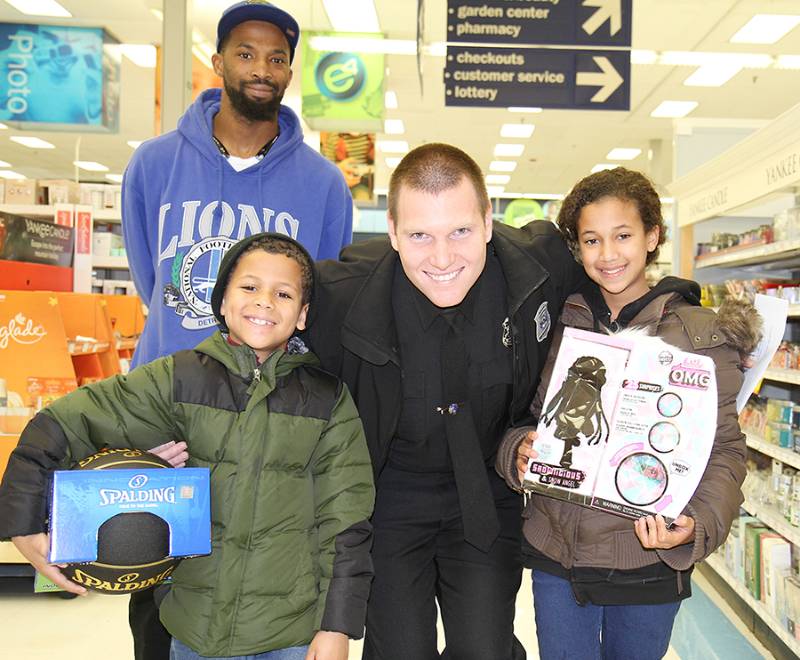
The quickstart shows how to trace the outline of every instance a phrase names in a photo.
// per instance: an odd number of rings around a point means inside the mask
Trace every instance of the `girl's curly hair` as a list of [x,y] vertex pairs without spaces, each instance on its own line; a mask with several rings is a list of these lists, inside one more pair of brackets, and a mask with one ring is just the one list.
[[574,255],[579,260],[578,222],[582,209],[586,206],[607,197],[615,198],[633,203],[637,208],[646,233],[657,227],[659,231],[659,239],[655,250],[647,255],[646,261],[648,265],[657,258],[660,247],[666,239],[666,228],[662,216],[660,199],[651,181],[642,173],[621,167],[590,174],[578,182],[564,200],[558,215],[556,222]]

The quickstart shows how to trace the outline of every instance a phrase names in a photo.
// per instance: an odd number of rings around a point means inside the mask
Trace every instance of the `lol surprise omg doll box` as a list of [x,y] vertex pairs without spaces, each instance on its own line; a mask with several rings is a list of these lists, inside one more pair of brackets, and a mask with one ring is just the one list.
[[527,490],[632,518],[659,513],[669,523],[682,513],[694,492],[705,469],[716,433],[717,393],[714,364],[711,358],[678,350],[659,339],[633,331],[611,336],[566,328],[541,413],[533,448],[539,454],[529,462],[523,485]]

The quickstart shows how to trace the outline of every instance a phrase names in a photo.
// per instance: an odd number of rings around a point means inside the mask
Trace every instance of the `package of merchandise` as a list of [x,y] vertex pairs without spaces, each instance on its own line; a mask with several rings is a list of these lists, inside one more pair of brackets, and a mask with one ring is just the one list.
[[530,461],[523,484],[528,490],[630,518],[659,513],[670,523],[683,511],[701,479],[713,444],[716,428],[717,392],[714,364],[710,358],[684,352],[654,337],[635,332],[610,336],[567,328],[558,354],[540,418],[533,448],[539,455]]
[[21,179],[19,180],[7,180],[5,183],[5,204],[34,205],[43,203],[42,191],[35,179]]
[[116,250],[120,250],[123,246],[123,236],[110,232],[94,231],[92,237],[92,251],[95,256],[111,256]]
[[791,545],[785,538],[779,537],[762,536],[760,552],[761,570],[760,582],[761,586],[761,599],[766,605],[769,611],[777,616],[779,612],[779,591],[782,592],[783,579],[791,575]]
[[785,578],[784,585],[785,613],[787,628],[789,632],[796,639],[800,640],[800,580],[793,576]]
[[761,523],[755,516],[742,515],[732,521],[731,533],[736,528],[736,534],[729,537],[729,543],[731,546],[729,567],[738,582],[742,584],[746,584],[745,572],[744,568],[745,564],[745,530],[748,523]]
[[53,477],[50,517],[50,547],[49,562],[55,563],[90,562],[97,560],[98,546],[98,531],[104,523],[121,514],[141,512],[152,514],[165,521],[169,528],[169,557],[204,555],[211,553],[209,472],[207,468],[158,469],[123,469],[55,471]]
[[753,597],[757,600],[761,600],[761,559],[760,555],[761,547],[761,535],[778,536],[760,522],[752,522],[745,525],[745,537],[744,560],[745,584]]
[[80,202],[80,186],[77,182],[65,179],[43,179],[38,182],[42,190],[42,203],[51,205],[58,204],[76,204]]

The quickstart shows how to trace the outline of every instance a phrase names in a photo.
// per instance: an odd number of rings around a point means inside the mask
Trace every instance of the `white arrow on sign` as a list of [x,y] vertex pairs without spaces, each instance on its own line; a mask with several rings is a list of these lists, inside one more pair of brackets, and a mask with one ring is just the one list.
[[582,4],[587,7],[598,7],[597,11],[588,19],[583,23],[582,27],[587,34],[592,35],[606,20],[610,20],[610,34],[614,35],[621,30],[622,24],[622,11],[621,0],[584,0]]
[[578,72],[576,76],[576,85],[583,86],[599,86],[600,88],[591,99],[591,101],[601,103],[607,100],[611,94],[615,92],[624,81],[607,57],[601,56],[593,56],[593,60],[597,66],[601,69],[601,72]]

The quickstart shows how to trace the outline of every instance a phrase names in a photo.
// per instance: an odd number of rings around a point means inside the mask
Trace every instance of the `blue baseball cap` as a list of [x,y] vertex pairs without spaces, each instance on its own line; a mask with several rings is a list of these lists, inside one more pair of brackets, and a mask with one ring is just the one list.
[[293,59],[300,33],[298,22],[289,14],[266,0],[243,0],[227,8],[223,13],[219,21],[217,29],[217,51],[219,52],[220,44],[233,28],[242,23],[251,20],[268,22],[279,28],[287,39],[290,49],[290,64]]

